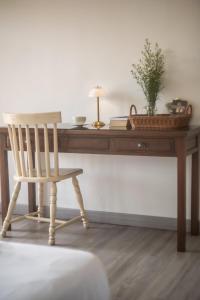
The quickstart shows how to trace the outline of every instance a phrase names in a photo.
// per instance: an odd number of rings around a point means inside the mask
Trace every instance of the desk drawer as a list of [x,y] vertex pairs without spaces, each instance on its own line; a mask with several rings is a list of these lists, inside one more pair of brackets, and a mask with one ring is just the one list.
[[155,152],[155,155],[162,154],[173,154],[175,151],[175,146],[173,140],[165,139],[158,139],[138,138],[113,138],[111,142],[111,151],[118,153],[128,153],[132,154],[137,153],[151,154],[152,156]]
[[[39,139],[40,151],[42,152],[46,151],[44,149],[44,137],[43,135],[39,135]],[[54,151],[53,142],[53,136],[51,136],[49,135],[48,137],[49,151],[52,152]],[[33,150],[34,152],[35,150],[35,137],[32,133],[30,136],[30,138],[31,146]],[[10,150],[11,150],[11,146],[9,137],[7,137],[6,146],[7,149]],[[23,140],[23,147],[24,151],[27,151],[27,143],[25,137]],[[17,141],[19,141],[18,138],[18,134],[17,137]]]
[[69,152],[86,153],[109,153],[109,139],[105,138],[101,138],[83,137],[66,137],[60,141],[61,145],[61,152],[65,152],[65,151]]

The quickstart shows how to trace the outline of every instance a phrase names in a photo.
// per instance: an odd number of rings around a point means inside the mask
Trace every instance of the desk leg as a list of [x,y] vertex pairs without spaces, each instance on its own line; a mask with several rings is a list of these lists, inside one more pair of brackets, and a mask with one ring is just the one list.
[[194,235],[198,235],[199,233],[199,153],[200,141],[200,137],[198,137],[198,151],[192,154],[192,175],[191,194],[191,234]]
[[[4,135],[0,135],[0,176],[1,192],[1,196],[2,216],[2,222],[3,222],[6,216],[9,203],[10,199],[9,186],[9,178],[8,159],[8,154],[6,148],[6,138]],[[8,228],[11,229],[11,227]]]
[[35,183],[28,183],[28,207],[29,213],[34,212],[37,210],[36,203],[36,194]]
[[177,181],[178,189],[177,210],[177,251],[182,252],[184,252],[186,247],[186,151],[185,138],[177,138],[176,144],[177,158]]

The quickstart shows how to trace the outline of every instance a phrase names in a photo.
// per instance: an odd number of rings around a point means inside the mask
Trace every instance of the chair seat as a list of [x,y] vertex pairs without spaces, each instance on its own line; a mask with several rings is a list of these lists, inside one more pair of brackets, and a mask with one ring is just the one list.
[[14,179],[19,182],[58,182],[64,180],[68,178],[73,178],[71,177],[77,176],[83,173],[83,171],[82,169],[74,168],[60,168],[59,171],[59,175],[57,176],[54,175],[54,169],[51,169],[50,172],[51,176],[49,177],[45,177],[45,170],[42,170],[42,175],[43,176],[39,177],[37,175],[36,169],[33,170],[33,177],[25,177],[15,176]]

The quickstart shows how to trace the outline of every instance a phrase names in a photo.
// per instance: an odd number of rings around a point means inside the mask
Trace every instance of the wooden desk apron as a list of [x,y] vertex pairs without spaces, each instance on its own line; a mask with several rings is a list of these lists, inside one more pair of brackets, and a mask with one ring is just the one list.
[[[199,231],[199,165],[200,131],[200,127],[191,127],[187,129],[177,130],[127,130],[93,129],[79,130],[62,128],[58,129],[58,136],[59,152],[68,153],[83,153],[100,154],[123,155],[154,156],[173,157],[177,157],[177,184],[178,188],[177,201],[177,251],[185,251],[186,233],[186,156],[192,154],[192,169],[191,210],[191,234],[198,235]],[[7,153],[10,149],[10,145],[7,128],[3,127],[0,130],[0,167],[1,185],[2,215],[4,220],[9,202],[9,183],[8,162]],[[36,210],[35,199],[35,188],[33,184],[29,184],[29,212]],[[49,129],[49,143],[50,151],[53,151],[53,134],[52,129]],[[34,132],[31,132],[31,139],[32,147],[34,150]],[[40,132],[41,151],[43,146],[43,137]]]

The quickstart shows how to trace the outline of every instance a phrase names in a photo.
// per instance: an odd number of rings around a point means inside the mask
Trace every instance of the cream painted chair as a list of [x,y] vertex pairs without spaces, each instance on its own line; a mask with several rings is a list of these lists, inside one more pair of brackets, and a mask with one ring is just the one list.
[[[84,208],[83,200],[79,186],[77,176],[83,173],[83,169],[63,169],[59,168],[58,149],[57,124],[61,122],[61,112],[52,112],[50,113],[22,114],[3,114],[4,121],[8,126],[10,142],[16,169],[16,174],[14,178],[16,182],[15,186],[8,209],[7,215],[4,221],[1,236],[5,238],[7,229],[11,223],[24,219],[36,220],[39,221],[50,222],[49,231],[49,245],[55,245],[55,234],[56,230],[77,221],[82,219],[83,225],[86,229],[88,224],[86,214]],[[72,179],[72,182],[80,209],[80,216],[71,219],[66,221],[56,219],[57,185],[56,183],[66,179]],[[21,187],[21,182],[29,182],[38,184],[38,211],[33,213],[11,219]],[[43,212],[44,205],[43,196],[44,184],[50,183],[50,218],[43,218]],[[54,163],[53,169],[50,168],[49,138],[47,125],[49,124],[53,125],[52,131],[53,135],[53,141]],[[44,162],[45,168],[42,168],[41,157],[41,150],[44,150],[45,164]],[[31,145],[31,134],[35,135],[33,145]],[[33,155],[35,155],[36,167],[33,166]],[[27,152],[27,166],[26,163],[25,152]],[[42,139],[40,138],[42,134]]]

